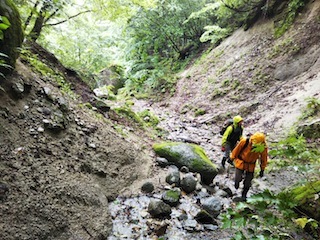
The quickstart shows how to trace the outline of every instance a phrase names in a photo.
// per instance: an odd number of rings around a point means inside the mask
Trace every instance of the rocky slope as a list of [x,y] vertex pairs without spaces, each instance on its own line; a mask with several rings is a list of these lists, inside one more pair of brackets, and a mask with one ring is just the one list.
[[[142,149],[146,143],[129,132],[117,131],[117,122],[106,118],[107,114],[100,114],[83,105],[81,96],[77,97],[62,93],[60,84],[55,82],[53,77],[36,74],[34,68],[19,59],[15,73],[1,83],[0,136],[0,216],[0,239],[107,239],[112,224],[108,208],[109,201],[114,199],[119,193],[134,181],[147,175],[151,161],[150,155]],[[85,97],[90,93],[87,88]],[[44,52],[37,55],[44,57]]]

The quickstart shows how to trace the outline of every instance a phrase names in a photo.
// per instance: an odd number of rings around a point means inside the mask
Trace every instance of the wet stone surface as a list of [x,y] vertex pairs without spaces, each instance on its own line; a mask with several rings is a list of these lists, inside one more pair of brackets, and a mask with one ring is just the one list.
[[151,217],[147,210],[149,204],[152,198],[156,198],[157,194],[151,197],[145,196],[138,196],[127,199],[122,198],[118,198],[110,204],[110,210],[113,220],[113,234],[108,238],[109,240],[124,239],[156,239],[161,236],[165,239],[201,239],[201,235],[206,236],[212,235],[219,227],[214,224],[202,224],[197,222],[194,217],[200,212],[201,208],[199,205],[198,200],[196,195],[190,196],[185,195],[180,199],[180,203],[177,207],[173,207],[170,219],[155,219]]

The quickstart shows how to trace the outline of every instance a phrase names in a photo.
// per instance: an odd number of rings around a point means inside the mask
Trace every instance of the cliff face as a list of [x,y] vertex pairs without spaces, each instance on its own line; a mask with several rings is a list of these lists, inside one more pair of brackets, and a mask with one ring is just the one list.
[[110,231],[111,221],[108,209],[108,202],[116,197],[120,191],[139,178],[144,178],[149,168],[151,159],[142,149],[144,143],[130,133],[121,134],[115,130],[116,122],[107,119],[107,113],[101,114],[84,106],[80,98],[61,93],[61,87],[54,78],[35,73],[34,69],[23,61],[18,60],[15,72],[1,83],[0,132],[0,202],[1,225],[0,239],[106,239]]

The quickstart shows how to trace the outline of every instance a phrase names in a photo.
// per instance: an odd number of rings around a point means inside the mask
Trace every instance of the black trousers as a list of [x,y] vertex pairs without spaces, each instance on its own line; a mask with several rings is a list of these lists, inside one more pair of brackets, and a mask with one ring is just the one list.
[[249,190],[251,186],[251,182],[254,176],[254,172],[250,172],[236,168],[235,175],[235,188],[238,189],[241,181],[244,180],[243,185],[244,185],[242,195],[244,197],[246,197],[247,193]]

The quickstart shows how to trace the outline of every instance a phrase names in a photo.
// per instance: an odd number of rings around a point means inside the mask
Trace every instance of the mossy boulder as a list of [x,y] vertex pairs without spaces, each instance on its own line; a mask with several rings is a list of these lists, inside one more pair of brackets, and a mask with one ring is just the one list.
[[[11,0],[4,0],[0,2],[0,16],[4,16],[10,21],[10,26],[5,30],[3,30],[3,38],[0,42],[0,53],[7,55],[9,59],[4,59],[8,65],[15,67],[15,62],[19,55],[18,50],[22,43],[24,37],[19,13],[17,9]],[[4,69],[0,69],[2,73],[6,73],[10,71],[6,68],[2,68]]]
[[304,137],[309,138],[315,139],[320,138],[320,119],[316,119],[309,123],[306,123],[299,125],[297,130],[298,134],[302,134]]
[[173,188],[175,189],[171,189],[164,192],[162,196],[162,200],[169,205],[175,207],[173,206],[177,206],[179,203],[180,198],[181,194],[181,190],[178,188]]
[[296,187],[291,190],[289,194],[292,199],[298,204],[297,209],[298,207],[299,211],[304,213],[311,218],[316,219],[314,220],[320,221],[320,196],[319,198],[320,190],[320,180],[312,182],[309,182],[302,186]]
[[165,142],[161,143],[157,143],[152,146],[157,155],[164,158],[173,163],[179,168],[183,166],[188,167],[190,171],[200,173],[202,182],[206,184],[210,184],[218,172],[216,164],[213,164],[207,156],[203,148],[195,144],[184,143],[176,142]]

